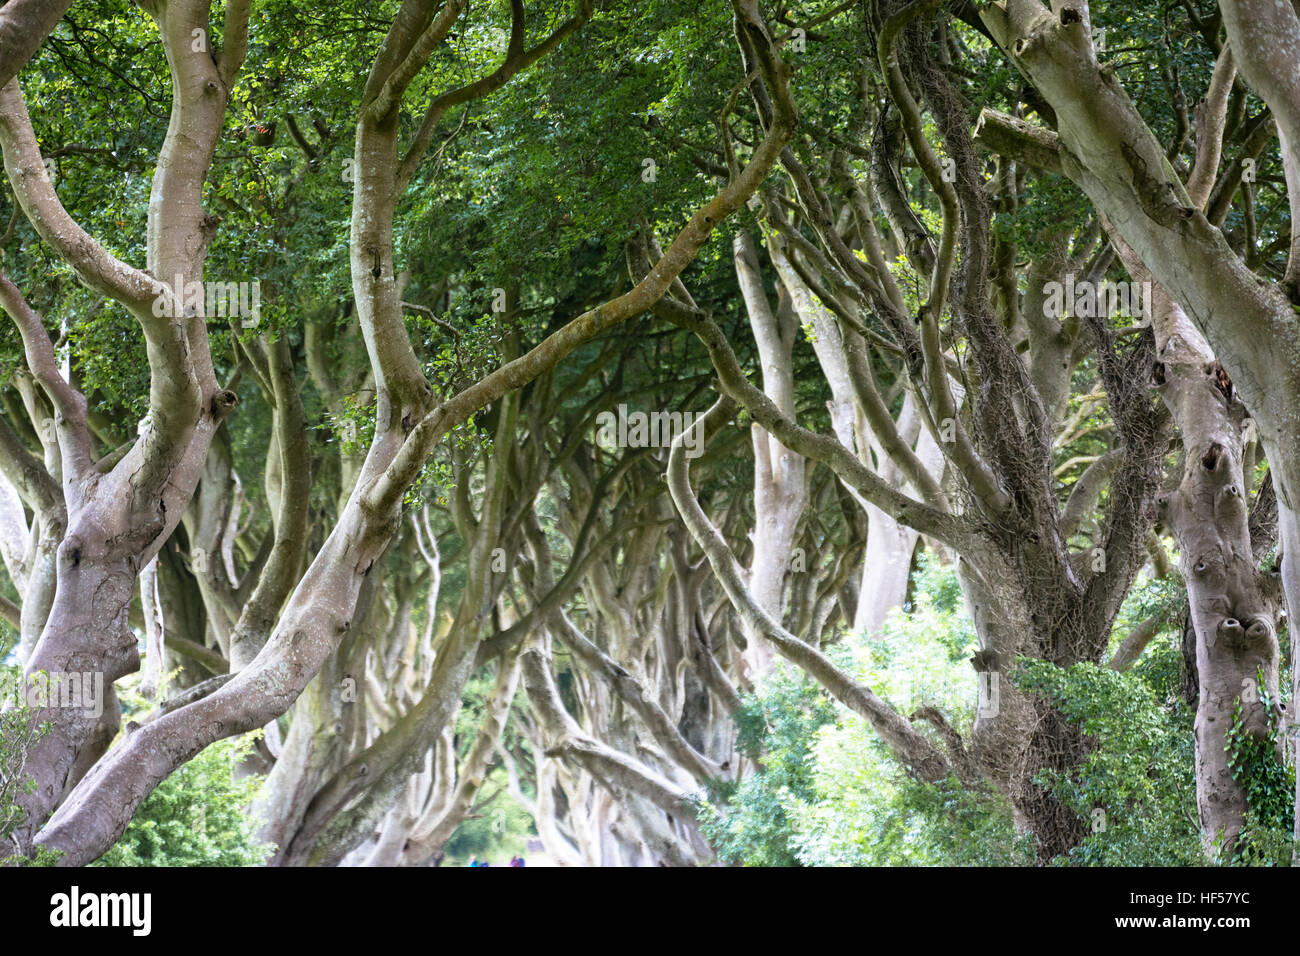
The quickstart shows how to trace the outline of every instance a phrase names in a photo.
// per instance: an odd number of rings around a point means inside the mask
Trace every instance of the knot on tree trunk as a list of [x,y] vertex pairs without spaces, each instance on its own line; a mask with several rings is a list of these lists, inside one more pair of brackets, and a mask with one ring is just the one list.
[[1216,389],[1223,397],[1226,402],[1231,402],[1234,394],[1234,387],[1228,375],[1221,365],[1217,361],[1208,364],[1205,371],[1211,378]]
[[1216,628],[1215,633],[1221,648],[1237,654],[1268,649],[1274,630],[1264,617],[1242,615],[1242,617],[1229,616],[1220,621]]
[[1241,487],[1235,481],[1230,481],[1219,490],[1216,496],[1216,513],[1221,517],[1237,519],[1246,517],[1246,506]]
[[70,535],[63,541],[58,550],[61,558],[70,568],[76,568],[80,566],[84,552],[84,544],[82,538],[77,535]]
[[1264,618],[1257,618],[1246,624],[1244,637],[1249,645],[1262,647],[1267,645],[1272,634],[1272,628]]
[[1244,635],[1245,629],[1239,620],[1233,617],[1228,617],[1221,621],[1216,628],[1216,635],[1221,643],[1231,648],[1240,646]]
[[222,421],[232,413],[238,402],[238,396],[234,391],[227,389],[218,390],[213,396],[210,405],[210,413],[215,420]]

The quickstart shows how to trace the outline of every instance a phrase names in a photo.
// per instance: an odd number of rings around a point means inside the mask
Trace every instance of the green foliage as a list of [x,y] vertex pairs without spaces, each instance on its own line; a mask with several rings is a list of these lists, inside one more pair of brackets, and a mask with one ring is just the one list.
[[469,817],[459,825],[442,850],[448,858],[457,861],[466,860],[472,855],[491,863],[497,863],[516,855],[524,855],[527,839],[535,834],[531,815],[513,799],[504,798],[503,793],[507,784],[504,767],[497,765],[486,777],[479,793],[487,795],[480,800]]
[[16,802],[22,795],[33,792],[35,788],[35,781],[24,777],[25,761],[26,754],[32,744],[41,736],[42,728],[37,725],[26,708],[19,708],[15,710],[0,712],[0,840],[7,840],[23,821],[23,812]]
[[1121,638],[1145,618],[1155,615],[1161,615],[1168,621],[1180,621],[1185,616],[1187,608],[1186,586],[1180,575],[1171,573],[1163,578],[1154,578],[1141,573],[1127,595],[1114,626],[1115,638]]
[[181,767],[159,785],[142,804],[119,842],[94,865],[108,866],[251,866],[263,864],[275,847],[257,840],[257,824],[246,812],[259,786],[258,777],[235,778],[234,769],[252,750],[252,736],[219,740]]
[[[460,388],[627,284],[622,242],[646,222],[664,239],[721,183],[719,114],[742,74],[725,2],[662,0],[653,4],[605,4],[586,28],[488,98],[452,107],[395,218],[396,261],[415,351],[441,397]],[[348,251],[353,131],[368,66],[398,5],[267,0],[252,11],[246,67],[239,74],[203,199],[217,225],[205,267],[208,279],[262,281],[265,322],[255,333],[211,327],[216,378],[240,388],[241,408],[221,432],[244,479],[264,467],[269,410],[235,345],[263,332],[288,340],[301,373],[308,327],[321,334],[321,365],[337,377],[339,396],[329,402],[310,380],[302,395],[323,452],[313,464],[313,527],[328,529],[342,460],[361,457],[373,437],[376,404],[355,330]],[[703,827],[724,861],[747,864],[1007,865],[1032,859],[1001,796],[908,779],[868,726],[793,668],[781,667],[738,714],[740,753],[760,769],[738,784],[719,785],[702,807]],[[85,0],[68,13],[23,77],[23,89],[60,195],[74,217],[116,256],[143,265],[152,168],[167,122],[168,70],[150,18],[122,0]],[[1094,749],[1072,774],[1042,781],[1087,821],[1100,809],[1104,823],[1062,863],[1122,864],[1198,862],[1190,715],[1178,698],[1182,666],[1176,642],[1162,634],[1128,673],[1027,662],[1019,679],[1087,732]],[[4,267],[47,319],[88,399],[107,447],[134,437],[148,402],[149,376],[139,324],[121,307],[90,293],[17,215]],[[924,552],[907,603],[874,641],[848,639],[831,654],[903,713],[935,704],[963,734],[972,722],[976,679],[966,659],[976,643],[954,572]],[[104,865],[248,865],[266,857],[243,813],[255,784],[230,774],[248,743],[221,742],[176,772],[148,799]],[[1199,44],[1170,43],[1173,22],[1162,5],[1097,4],[1092,26],[1112,32],[1100,59],[1116,71],[1163,143],[1176,139],[1168,86],[1204,91],[1215,57]],[[570,410],[625,395],[669,409],[713,370],[694,338],[668,335],[643,316],[617,332],[636,344],[605,368],[594,363],[602,342],[588,344],[553,374]],[[816,42],[786,49],[806,130],[790,147],[806,154],[828,129],[871,143],[880,131],[852,128],[863,93],[853,73],[865,55],[861,14],[830,0],[807,0],[792,16],[818,21]],[[1233,769],[1251,802],[1237,862],[1280,862],[1288,852],[1293,772],[1276,759],[1276,721],[1267,740],[1243,732],[1239,710],[1228,740]],[[492,0],[436,50],[400,108],[402,130],[411,130],[435,95],[490,72],[499,61],[511,6]],[[1016,201],[998,209],[993,230],[1020,260],[1039,258],[1059,230],[1091,219],[1085,195],[1063,176],[1029,174]],[[717,318],[746,368],[752,367],[752,336],[737,301],[729,244],[736,229],[755,226],[744,212],[716,232],[684,277],[698,303]],[[491,410],[452,431],[405,497],[406,506],[446,507],[458,473],[491,452]],[[1075,438],[1060,448],[1062,502],[1088,463],[1114,446],[1093,359],[1074,371]],[[970,26],[951,20],[951,41],[971,54],[958,71],[971,107],[1014,108],[1023,85],[1012,67]],[[505,786],[498,766],[478,810],[448,842],[451,856],[515,853],[530,827],[525,812],[490,793]],[[23,755],[39,730],[20,709],[0,716],[0,839],[14,829]],[[1176,623],[1186,607],[1182,583],[1173,577],[1136,583],[1116,622],[1116,639],[1153,614]],[[824,397],[806,340],[795,349],[800,422],[826,431]],[[454,607],[464,588],[466,544],[454,529],[444,535],[443,605]],[[748,459],[699,480],[699,493],[716,501],[749,494]],[[941,220],[912,163],[897,170],[917,217],[936,233]],[[458,724],[461,753],[472,739],[491,680],[471,680]],[[572,1],[526,7],[530,43],[546,35],[575,5]],[[909,312],[924,300],[925,277],[903,257],[891,266]],[[0,376],[23,364],[16,330],[0,322]],[[267,530],[263,481],[245,481],[255,533]],[[563,546],[548,487],[535,503],[558,554]],[[493,290],[509,285],[520,307],[507,318],[492,311]],[[255,122],[279,129],[274,145],[258,146],[245,133]],[[875,357],[883,392],[899,392],[891,360]],[[1073,539],[1090,548],[1105,529],[1087,520]],[[1282,175],[1271,149],[1261,159],[1260,175],[1275,183]],[[1267,249],[1280,221],[1261,216],[1259,246]],[[866,159],[849,151],[849,171],[864,179]],[[292,116],[312,148],[296,145],[287,128]],[[400,575],[405,557],[393,548],[385,569]],[[954,356],[966,360],[962,335],[953,336]],[[932,117],[924,133],[943,152]],[[1227,231],[1241,231],[1240,211],[1232,211]],[[15,639],[3,630],[0,661]],[[785,32],[788,10],[772,26]]]
[[[813,799],[794,810],[799,861],[809,865],[967,865],[990,866],[1027,864],[1033,861],[1032,844],[1016,833],[1008,803],[995,792],[968,793],[952,778],[932,785],[909,778],[861,716],[841,709],[839,722],[822,729],[814,748]],[[906,608],[889,616],[878,640],[860,644],[849,666],[854,674],[906,715],[922,705],[936,706],[963,734],[972,722],[977,680],[968,660],[976,638],[965,611],[954,568],[924,555],[913,578],[913,597]]]
[[[819,687],[790,668],[779,667],[739,716],[743,753],[759,755],[761,771],[739,784],[717,789],[703,809],[704,831],[723,860],[751,865],[1013,865],[1032,863],[1032,843],[1016,834],[1008,803],[995,792],[967,793],[954,779],[930,785],[909,778],[861,717],[833,703]],[[849,643],[830,648],[836,661],[906,714],[922,704],[932,704],[951,716],[957,726],[970,725],[976,686],[967,658],[975,641],[953,569],[925,556],[914,578],[914,597],[907,610],[890,616],[878,641]]]
[[1257,678],[1260,689],[1258,703],[1267,715],[1268,731],[1263,737],[1250,733],[1245,724],[1242,700],[1238,697],[1230,726],[1225,736],[1225,747],[1233,780],[1244,788],[1248,807],[1244,823],[1233,849],[1232,862],[1239,865],[1262,866],[1286,866],[1291,864],[1294,852],[1293,825],[1295,809],[1295,769],[1279,759],[1281,744],[1277,707],[1271,695],[1265,690],[1262,671]]
[[[23,859],[16,851],[12,836],[24,820],[24,812],[16,802],[22,795],[34,792],[37,783],[26,774],[26,759],[32,747],[49,729],[48,724],[37,723],[30,708],[20,699],[9,709],[0,711],[0,865],[17,864],[44,866],[53,864],[59,855],[39,847],[33,859]],[[16,669],[0,666],[0,693],[21,685],[21,672]],[[11,702],[0,696],[0,707]]]
[[1063,669],[1045,661],[1021,659],[1011,678],[1022,690],[1042,696],[1070,722],[1082,728],[1094,748],[1071,774],[1040,773],[1037,783],[1051,791],[1090,825],[1091,833],[1058,864],[1120,866],[1170,866],[1203,864],[1195,795],[1192,715],[1171,684],[1167,658],[1180,654],[1176,644],[1164,638],[1148,648],[1147,655],[1156,659],[1155,665],[1122,672],[1084,662]]
[[[904,604],[903,611],[906,615],[921,614],[924,618],[924,631],[940,641],[949,651],[953,661],[965,659],[976,644],[975,633],[965,612],[964,600],[958,578],[952,565],[943,563],[933,552],[926,550],[919,554],[910,587],[911,599]],[[886,636],[906,626],[896,618],[886,624]],[[897,642],[887,641],[883,646],[888,647]]]
[[759,763],[759,771],[736,783],[719,786],[701,809],[701,828],[723,861],[751,866],[793,866],[799,863],[793,840],[791,809],[816,797],[812,777],[812,748],[815,732],[836,720],[835,708],[816,684],[792,666],[780,662],[757,694],[745,697],[745,706],[735,717],[738,729],[737,748],[741,755]]
[[825,738],[818,749],[815,776],[816,799],[794,811],[799,859],[809,865],[878,866],[984,866],[1027,865],[1033,862],[1033,839],[1017,835],[1008,803],[997,792],[970,792],[952,778],[931,785],[905,776],[893,761],[881,754],[873,738],[859,725]]

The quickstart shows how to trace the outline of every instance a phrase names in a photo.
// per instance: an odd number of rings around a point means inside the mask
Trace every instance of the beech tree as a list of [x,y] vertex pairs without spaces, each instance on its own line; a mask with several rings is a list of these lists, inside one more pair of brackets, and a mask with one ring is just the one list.
[[[1232,401],[1239,390],[1269,461],[1269,475],[1277,496],[1279,559],[1271,568],[1294,604],[1298,591],[1287,556],[1295,536],[1289,489],[1295,482],[1287,408],[1289,360],[1272,367],[1295,322],[1288,291],[1292,266],[1288,265],[1277,283],[1261,281],[1250,265],[1260,257],[1253,234],[1245,236],[1246,256],[1235,251],[1220,230],[1230,199],[1264,147],[1270,118],[1278,131],[1284,175],[1291,178],[1285,101],[1268,71],[1280,65],[1276,53],[1298,29],[1294,11],[1224,2],[1213,15],[1191,21],[1219,57],[1211,84],[1198,111],[1194,163],[1186,186],[1169,163],[1189,140],[1185,127],[1175,148],[1163,149],[1114,76],[1097,58],[1088,5],[1063,3],[1049,11],[1034,4],[1014,4],[981,12],[982,21],[1054,112],[1056,137],[1047,140],[1065,173],[1078,183],[1130,250],[1172,299],[1156,310],[1177,317],[1185,309],[1197,328],[1176,333],[1166,318],[1159,330],[1164,352],[1174,364],[1199,366],[1198,377],[1189,381],[1181,368],[1170,383],[1164,361],[1156,369],[1156,382],[1167,390],[1183,429],[1188,461],[1199,461],[1201,471],[1190,468],[1177,495],[1162,500],[1180,539],[1191,601],[1199,682],[1198,737],[1198,792],[1207,839],[1234,840],[1246,803],[1239,784],[1231,779],[1222,749],[1235,706],[1242,706],[1250,733],[1263,738],[1269,725],[1268,706],[1277,699],[1276,591],[1258,569],[1246,522],[1249,469],[1243,470],[1245,413]],[[1231,85],[1238,67],[1271,116],[1259,117],[1263,143],[1253,146],[1246,137],[1236,163],[1220,172]],[[1237,95],[1236,133],[1242,138],[1244,96]]]
[[[553,365],[592,335],[643,310],[689,261],[717,224],[754,192],[794,123],[786,106],[743,171],[696,214],[647,279],[612,301],[586,312],[536,347],[446,400],[436,401],[404,328],[392,243],[394,210],[448,110],[492,91],[555,47],[591,17],[586,5],[543,38],[530,42],[523,4],[512,5],[508,46],[499,67],[484,76],[431,95],[410,141],[399,149],[400,105],[410,86],[465,12],[463,4],[409,4],[400,7],[370,68],[356,123],[354,206],[350,240],[355,308],[373,375],[377,406],[374,437],[340,517],[289,597],[262,648],[219,687],[139,727],[80,783],[72,771],[97,729],[87,718],[51,708],[52,732],[38,743],[28,763],[39,787],[20,802],[26,817],[20,845],[37,840],[72,863],[89,861],[109,846],[153,785],[212,740],[263,726],[291,704],[349,629],[361,584],[399,527],[401,499],[441,436],[475,412]],[[173,87],[173,116],[159,158],[151,202],[148,274],[113,257],[69,218],[51,184],[16,81],[6,86],[4,150],[10,183],[27,219],[93,290],[123,304],[141,323],[149,350],[151,377],[150,421],[137,441],[101,471],[87,430],[85,397],[62,378],[40,318],[12,291],[5,302],[30,343],[29,364],[55,410],[62,486],[69,518],[58,549],[53,602],[27,669],[71,673],[74,663],[115,680],[137,666],[136,644],[125,623],[134,580],[178,521],[200,475],[213,434],[238,397],[216,382],[203,315],[159,317],[153,306],[160,295],[183,296],[161,276],[187,287],[201,276],[202,257],[215,224],[203,210],[202,189],[247,40],[248,4],[228,7],[221,37],[212,36],[208,4],[150,7],[168,58]],[[762,47],[763,68],[778,91],[788,81],[770,34],[753,6],[735,8],[743,29]],[[461,682],[475,646],[440,653],[437,668]],[[487,556],[477,547],[470,574]],[[336,785],[351,788],[353,774]]]
[[[816,819],[871,832],[905,817],[945,862],[1284,862],[1294,821],[1294,655],[1285,612],[1300,596],[1294,564],[1296,258],[1293,58],[1300,22],[1289,5],[1199,0],[1144,9],[1080,0],[658,3],[388,0],[374,5],[192,0],[10,2],[0,8],[0,229],[0,365],[0,676],[20,667],[25,696],[5,703],[0,820],[18,861],[95,862],[189,778],[176,770],[239,758],[217,800],[248,800],[234,854],[278,866],[429,866],[459,855],[457,841],[508,806],[558,865],[715,865],[752,841],[752,859],[825,861],[823,849],[778,844]],[[96,707],[28,697],[33,685],[103,687]],[[847,779],[862,780],[866,815],[831,802]],[[946,662],[924,681],[899,676],[907,654]],[[1102,837],[1112,824],[1135,846],[1126,858]]]

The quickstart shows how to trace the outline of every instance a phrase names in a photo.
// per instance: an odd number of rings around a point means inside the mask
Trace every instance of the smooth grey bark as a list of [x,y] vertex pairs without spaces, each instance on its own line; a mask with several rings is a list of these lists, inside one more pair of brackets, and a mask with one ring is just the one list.
[[[759,606],[778,620],[784,616],[786,580],[791,564],[798,526],[807,505],[804,458],[785,447],[757,424],[752,429],[754,468],[754,515],[753,547],[748,570],[749,586]],[[733,239],[733,258],[738,281],[758,350],[764,391],[782,413],[791,417],[795,414],[792,351],[800,324],[786,296],[781,296],[774,310],[763,286],[761,269],[752,236],[742,230]],[[753,639],[745,654],[758,677],[769,671],[773,661],[772,651],[756,631],[746,635]]]
[[[335,862],[369,832],[403,789],[421,757],[459,710],[464,685],[474,671],[478,636],[500,589],[499,575],[493,571],[493,552],[507,540],[502,532],[519,396],[504,396],[491,458],[486,465],[485,496],[479,516],[462,507],[463,534],[470,545],[466,584],[452,629],[436,648],[431,672],[418,700],[357,754],[351,754],[311,798],[297,831],[283,851],[284,863]],[[530,498],[519,503],[530,507]]]
[[[851,385],[878,442],[916,490],[916,498],[887,483],[844,442],[802,428],[748,381],[718,325],[680,296],[664,297],[656,314],[696,333],[710,353],[723,391],[786,446],[825,465],[868,502],[956,551],[981,646],[974,661],[983,681],[1000,683],[1001,700],[977,721],[971,755],[938,713],[921,715],[949,747],[952,767],[969,780],[992,779],[1012,800],[1022,823],[1035,830],[1044,860],[1066,851],[1087,832],[1075,814],[1033,782],[1041,770],[1069,771],[1086,752],[1082,734],[1050,707],[1022,697],[1007,678],[1007,669],[1020,653],[1063,665],[1102,658],[1115,615],[1140,563],[1166,438],[1149,413],[1149,397],[1130,387],[1136,369],[1145,369],[1148,343],[1116,352],[1114,337],[1103,327],[1090,328],[1120,452],[1098,549],[1075,552],[1064,532],[1053,461],[1060,374],[1039,389],[1032,367],[1022,360],[1008,330],[1023,337],[1007,294],[1008,256],[991,232],[991,193],[1011,188],[1015,175],[999,176],[991,188],[971,141],[966,106],[944,71],[928,61],[928,27],[910,23],[926,6],[898,3],[882,24],[869,23],[888,93],[913,156],[940,202],[943,224],[919,309],[910,309],[885,258],[885,248],[925,248],[901,236],[882,240],[864,190],[840,171],[833,190],[791,150],[781,156],[796,198],[798,222],[783,220],[789,202],[769,205],[768,221],[797,252],[790,264],[843,326],[902,358],[924,427],[942,447],[958,494],[954,507],[899,434],[845,334]],[[726,582],[725,539],[700,527],[716,573]],[[948,175],[927,135],[923,111],[929,112],[957,175]],[[963,361],[948,353],[945,335],[966,341]],[[861,317],[874,312],[889,334],[874,332]],[[1069,329],[1061,330],[1070,349],[1067,364],[1081,353]],[[727,585],[728,597],[744,602],[742,580]],[[852,207],[851,227],[846,228],[841,201]],[[962,391],[953,384],[954,375],[971,384]],[[1075,511],[1092,511],[1081,498]],[[686,497],[673,489],[679,508]]]
[[145,635],[145,655],[142,675],[138,690],[142,697],[152,698],[159,692],[164,676],[165,640],[166,622],[159,590],[157,560],[156,555],[141,571],[139,579],[139,590]]
[[10,0],[0,11],[0,88],[15,77],[53,30],[63,15],[72,4],[72,0]]
[[558,756],[583,768],[605,789],[618,798],[619,812],[633,815],[643,825],[638,834],[653,857],[651,862],[670,865],[687,865],[692,861],[688,853],[707,855],[708,849],[694,824],[695,808],[688,792],[628,755],[599,741],[585,732],[565,709],[551,676],[549,641],[543,638],[522,652],[522,663],[525,687],[543,732],[544,749],[547,756]]
[[7,477],[0,474],[0,557],[9,576],[20,594],[26,590],[27,578],[27,569],[24,562],[29,540],[29,531],[26,515],[20,495]]
[[1261,699],[1276,700],[1279,664],[1276,631],[1282,596],[1278,580],[1258,570],[1247,525],[1251,475],[1244,474],[1246,409],[1223,385],[1224,376],[1201,337],[1162,292],[1156,292],[1156,315],[1167,314],[1172,320],[1157,332],[1164,380],[1158,387],[1182,431],[1186,465],[1178,491],[1159,499],[1160,514],[1177,535],[1187,587],[1191,620],[1196,633],[1196,654],[1199,689],[1196,722],[1196,773],[1198,802],[1205,843],[1231,853],[1247,807],[1244,789],[1232,778],[1225,736],[1239,704],[1246,733],[1262,738],[1268,731],[1269,715]]
[[502,736],[519,681],[520,667],[517,654],[510,654],[502,661],[493,692],[487,703],[485,713],[473,745],[458,768],[452,760],[452,767],[457,771],[455,789],[444,802],[435,803],[422,818],[413,818],[402,853],[403,863],[418,865],[436,855],[462,822],[469,817]]
[[[780,653],[805,670],[834,696],[867,720],[903,763],[931,781],[943,779],[951,770],[949,761],[933,744],[870,689],[839,669],[821,653],[791,634],[757,603],[745,582],[733,552],[700,507],[690,486],[687,460],[682,450],[685,434],[675,441],[669,467],[669,488],[682,519],[706,555],[734,608],[750,627],[764,635]],[[691,427],[702,437],[709,428],[715,429],[734,412],[736,406],[725,397]]]
[[[1185,466],[1178,489],[1157,499],[1158,515],[1175,532],[1181,553],[1196,657],[1196,783],[1202,835],[1207,852],[1231,855],[1248,806],[1244,787],[1234,780],[1226,735],[1240,706],[1243,730],[1260,739],[1268,734],[1270,719],[1262,700],[1277,700],[1279,653],[1277,638],[1282,597],[1278,576],[1260,571],[1250,533],[1248,510],[1253,481],[1253,459],[1248,453],[1247,411],[1203,336],[1122,239],[1111,240],[1133,279],[1152,284],[1151,321],[1157,345],[1156,387],[1181,433]],[[1208,202],[1218,160],[1223,116],[1233,75],[1231,48],[1224,48],[1207,101],[1198,110],[1198,159],[1188,180],[1189,198],[1198,205]]]
[[[1287,285],[1262,283],[1230,247],[1220,230],[1189,194],[1113,72],[1100,68],[1091,41],[1087,3],[1061,3],[1055,15],[1034,3],[984,9],[980,15],[1003,50],[1055,110],[1062,170],[1080,186],[1204,337],[1257,424],[1278,496],[1280,540],[1296,541],[1295,502],[1300,483],[1300,461],[1294,453],[1300,439],[1300,341]],[[1291,5],[1225,1],[1220,4],[1236,64],[1273,113],[1289,153],[1298,141],[1294,56],[1300,36],[1300,26]],[[1267,655],[1265,634],[1245,638],[1243,621],[1269,628],[1253,589],[1233,573],[1214,587],[1228,591],[1216,609],[1218,624],[1206,620],[1204,633],[1242,629],[1243,652],[1256,646]],[[1300,569],[1291,555],[1284,555],[1280,574],[1289,607],[1300,605]],[[1209,560],[1206,570],[1220,578],[1228,568]]]
[[[786,86],[788,72],[754,3],[736,0],[732,9],[777,105],[769,127],[744,168],[694,215],[651,272],[629,292],[575,319],[531,352],[497,370],[445,402],[435,405],[406,338],[399,302],[389,286],[393,281],[391,212],[398,190],[423,154],[440,113],[432,110],[395,177],[396,103],[456,17],[433,30],[433,12],[413,3],[404,4],[368,82],[357,138],[358,181],[354,193],[352,259],[358,314],[379,393],[376,435],[346,508],[290,598],[270,639],[252,661],[214,693],[168,713],[133,734],[93,770],[43,829],[40,841],[64,852],[64,864],[83,863],[98,856],[123,830],[138,805],[161,779],[212,741],[261,726],[285,710],[350,630],[359,587],[398,527],[401,499],[436,443],[452,426],[553,366],[593,336],[648,308],[692,259],[715,227],[746,201],[775,162],[794,128],[794,110]],[[496,85],[545,50],[536,47],[520,56],[513,29],[508,72],[484,86],[454,92],[460,102]],[[548,49],[586,20],[591,10],[587,6],[542,45]]]
[[[831,393],[829,409],[835,433],[843,446],[853,450],[868,468],[875,462],[882,479],[900,490],[907,482],[902,466],[894,461],[877,438],[859,397],[874,398],[870,370],[861,359],[865,344],[855,332],[842,332],[835,316],[819,301],[790,260],[790,254],[777,236],[770,236],[767,244],[772,262],[810,338]],[[889,612],[903,604],[907,590],[913,553],[920,534],[860,495],[854,496],[868,516],[867,541],[852,628],[876,635]],[[892,420],[882,441],[904,443],[928,476],[937,481],[943,470],[943,451],[932,435],[922,428],[913,393],[907,393],[895,435]],[[934,490],[929,485],[912,488],[916,495],[930,495]],[[880,401],[874,418],[889,414]]]
[[[100,672],[106,686],[139,666],[134,637],[126,621],[136,575],[167,538],[194,489],[212,434],[234,407],[235,395],[215,383],[202,315],[160,319],[152,308],[161,286],[148,275],[114,259],[68,217],[50,183],[17,82],[11,79],[0,91],[0,140],[7,175],[21,209],[43,240],[73,267],[84,284],[125,304],[144,329],[151,376],[150,426],[105,475],[95,469],[86,419],[87,401],[62,378],[41,320],[7,296],[6,309],[20,326],[29,365],[54,407],[63,492],[68,516],[67,531],[58,546],[54,595],[42,633],[26,665],[26,673]],[[151,274],[199,279],[212,225],[202,207],[202,189],[220,130],[230,87],[243,58],[248,8],[235,4],[228,13],[225,50],[219,55],[191,53],[192,29],[208,29],[208,3],[177,1],[150,11],[164,40],[173,82],[173,111],[153,182],[146,254]],[[38,788],[20,799],[28,820],[18,838],[26,846],[81,769],[80,754],[102,731],[96,722],[70,708],[48,708],[38,716],[52,728],[35,746],[28,763]]]

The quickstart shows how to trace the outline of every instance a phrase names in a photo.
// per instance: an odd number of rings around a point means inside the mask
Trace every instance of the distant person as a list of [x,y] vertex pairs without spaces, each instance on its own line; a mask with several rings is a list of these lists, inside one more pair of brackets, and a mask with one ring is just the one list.
[[525,867],[525,862],[523,858],[518,856],[516,856],[511,859],[509,866],[514,867]]
[[481,865],[478,860],[476,855],[471,855],[467,864],[468,867],[477,867]]

